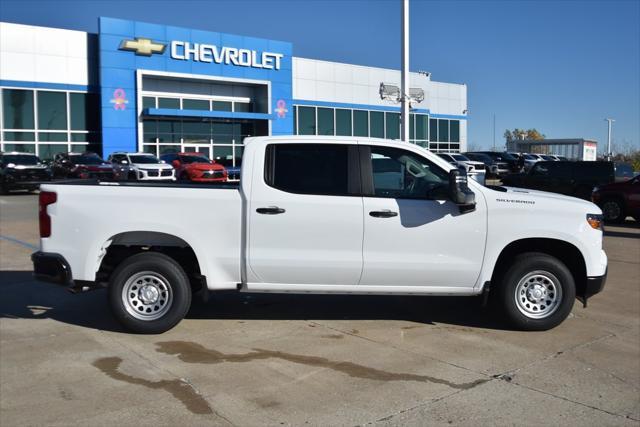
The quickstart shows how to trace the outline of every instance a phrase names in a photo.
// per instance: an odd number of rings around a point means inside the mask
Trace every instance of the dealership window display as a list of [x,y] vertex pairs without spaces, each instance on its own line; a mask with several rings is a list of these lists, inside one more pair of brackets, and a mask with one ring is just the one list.
[[[400,139],[400,114],[393,112],[371,111],[366,110],[305,106],[296,106],[294,110],[294,133],[301,135],[325,135],[370,137],[392,139]],[[430,149],[428,132],[430,119],[427,114],[411,113],[410,118],[410,142]],[[451,122],[452,132],[459,140],[459,121],[451,120],[443,120],[447,123]],[[438,119],[431,118],[433,135],[438,135]],[[459,149],[459,145],[455,146],[451,145],[453,150]],[[434,144],[433,149],[437,149]]]
[[59,152],[78,151],[99,151],[98,121],[95,114],[89,112],[98,110],[98,98],[96,94],[81,92],[2,88],[2,112],[0,124],[1,151],[22,151],[36,154],[43,159],[50,159]]

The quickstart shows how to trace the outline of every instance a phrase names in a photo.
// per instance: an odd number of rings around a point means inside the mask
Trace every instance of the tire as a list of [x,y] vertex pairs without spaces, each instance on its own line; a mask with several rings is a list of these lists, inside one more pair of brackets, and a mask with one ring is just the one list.
[[171,329],[182,320],[190,308],[192,295],[189,281],[182,267],[171,258],[163,254],[150,252],[135,255],[122,262],[113,273],[110,280],[108,296],[112,312],[118,321],[127,329],[135,333],[148,334],[156,334],[165,332]]
[[137,174],[133,171],[129,171],[127,174],[127,180],[130,181],[137,181]]
[[572,310],[576,293],[574,279],[566,265],[556,258],[543,253],[529,252],[517,256],[510,267],[504,274],[500,280],[497,294],[498,304],[507,321],[516,329],[531,331],[542,331],[552,329],[564,321]]
[[626,217],[624,205],[619,199],[605,199],[601,204],[601,208],[603,212],[604,220],[611,223],[617,223],[624,222]]
[[187,182],[191,181],[190,180],[189,176],[186,172],[182,172],[179,176],[178,181]]

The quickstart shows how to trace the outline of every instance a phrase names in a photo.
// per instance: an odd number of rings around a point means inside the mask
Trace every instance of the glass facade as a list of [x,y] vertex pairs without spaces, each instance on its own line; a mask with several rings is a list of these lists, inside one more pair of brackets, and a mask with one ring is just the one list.
[[[372,137],[399,140],[401,131],[401,118],[400,113],[353,109],[306,106],[295,106],[293,111],[294,125],[294,133],[301,135],[327,135]],[[435,151],[460,151],[460,121],[456,120],[429,118],[428,114],[410,113],[410,142]]]
[[254,104],[246,101],[227,101],[212,99],[199,99],[189,98],[187,94],[184,98],[144,95],[142,98],[142,108],[179,109],[187,110],[210,111],[247,112],[254,112]]
[[335,131],[334,122],[334,110],[330,108],[317,108],[317,121],[318,135],[334,135]]
[[227,166],[240,166],[244,147],[241,142],[247,137],[268,135],[268,120],[222,119],[192,120],[182,119],[150,119],[144,118],[142,124],[143,132],[142,151],[160,155],[175,152],[182,152],[193,149]]
[[5,151],[21,151],[35,153],[43,159],[50,159],[59,152],[80,151],[100,151],[99,136],[100,125],[97,113],[100,109],[98,95],[84,92],[25,89],[1,88],[2,112],[0,119],[0,150]]

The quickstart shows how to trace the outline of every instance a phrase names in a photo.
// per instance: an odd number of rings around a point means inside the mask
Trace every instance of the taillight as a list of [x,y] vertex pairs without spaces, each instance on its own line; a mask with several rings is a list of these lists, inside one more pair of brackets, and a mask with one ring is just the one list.
[[50,237],[51,233],[51,219],[47,211],[47,206],[56,203],[57,199],[57,195],[55,192],[41,191],[39,195],[39,219],[40,237],[43,238]]

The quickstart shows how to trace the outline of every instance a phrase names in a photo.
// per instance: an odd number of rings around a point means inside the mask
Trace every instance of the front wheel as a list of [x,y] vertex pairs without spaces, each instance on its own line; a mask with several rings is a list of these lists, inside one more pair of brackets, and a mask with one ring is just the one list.
[[515,327],[522,330],[539,331],[551,329],[558,325],[567,318],[573,307],[576,291],[573,277],[566,265],[556,258],[542,253],[536,253],[530,252],[518,256],[503,276],[499,286],[497,297],[503,312],[508,321]]
[[122,325],[134,332],[148,334],[162,333],[169,330],[182,320],[188,311],[191,303],[191,290],[187,276],[181,266],[171,258],[163,254],[157,253],[142,253],[133,256],[126,260],[114,271],[109,287],[109,300],[113,314]]
[[603,212],[604,219],[606,222],[617,223],[623,222],[625,218],[624,207],[620,200],[614,199],[608,199],[603,202],[601,207]]

